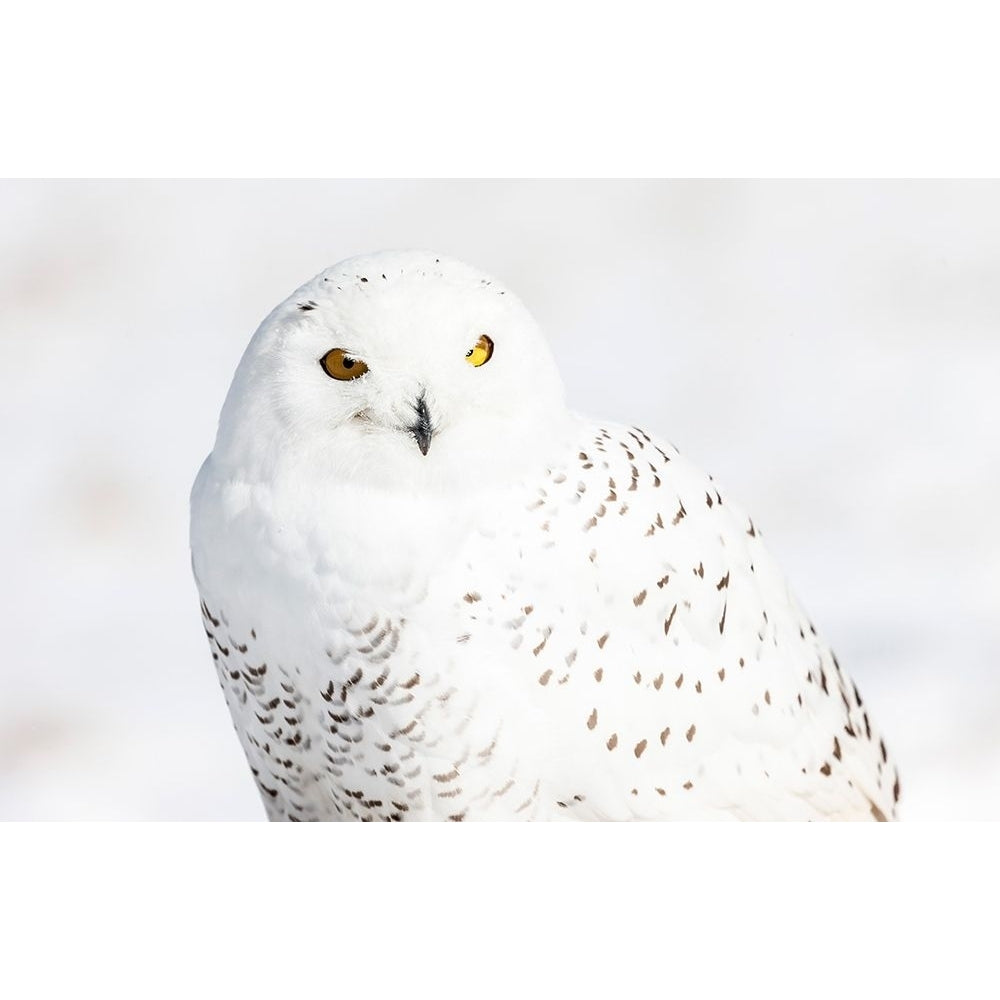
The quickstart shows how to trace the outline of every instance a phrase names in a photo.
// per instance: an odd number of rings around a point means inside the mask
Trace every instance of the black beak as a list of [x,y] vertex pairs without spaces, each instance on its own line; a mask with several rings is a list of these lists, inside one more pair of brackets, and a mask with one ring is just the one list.
[[415,405],[416,417],[416,422],[407,428],[413,434],[422,455],[427,455],[432,437],[432,430],[430,416],[424,396],[422,394]]

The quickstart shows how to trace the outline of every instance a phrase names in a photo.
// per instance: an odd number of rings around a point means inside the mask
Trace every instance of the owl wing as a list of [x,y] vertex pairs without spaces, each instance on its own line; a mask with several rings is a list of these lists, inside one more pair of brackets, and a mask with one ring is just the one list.
[[[889,818],[899,797],[898,777],[859,693],[798,604],[767,551],[755,524],[724,495],[713,480],[668,445],[637,428],[584,424],[579,445],[518,496],[516,510],[497,513],[467,552],[465,591],[457,601],[471,656],[500,664],[517,678],[545,730],[537,752],[554,776],[552,792],[560,808],[595,817]],[[480,568],[487,563],[504,569],[485,578]]]

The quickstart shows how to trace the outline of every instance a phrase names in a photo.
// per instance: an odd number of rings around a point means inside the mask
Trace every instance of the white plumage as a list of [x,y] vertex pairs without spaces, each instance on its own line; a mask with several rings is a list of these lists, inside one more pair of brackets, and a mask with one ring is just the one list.
[[[321,273],[273,311],[250,342],[224,407],[215,447],[198,476],[192,499],[192,557],[213,657],[238,734],[271,819],[457,819],[890,818],[900,794],[896,771],[857,691],[795,601],[749,518],[671,445],[642,429],[581,418],[567,411],[555,365],[531,317],[511,292],[468,266],[421,252],[391,253],[352,259]],[[321,362],[337,348],[348,366],[331,377]],[[468,356],[483,335],[493,349]]]

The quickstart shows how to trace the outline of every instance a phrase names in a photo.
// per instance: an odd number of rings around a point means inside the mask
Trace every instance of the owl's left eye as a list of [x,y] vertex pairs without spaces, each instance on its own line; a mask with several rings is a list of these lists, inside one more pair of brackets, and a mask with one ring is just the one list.
[[468,363],[475,367],[480,367],[490,360],[494,349],[493,341],[487,335],[481,335],[474,346],[466,353],[465,357]]
[[329,377],[342,381],[352,380],[360,377],[367,372],[368,368],[364,361],[350,356],[342,349],[337,348],[329,351],[319,360],[323,369]]

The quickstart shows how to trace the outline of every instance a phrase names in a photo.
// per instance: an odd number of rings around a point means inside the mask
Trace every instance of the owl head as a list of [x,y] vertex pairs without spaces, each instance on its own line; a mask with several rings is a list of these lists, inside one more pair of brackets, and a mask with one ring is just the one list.
[[320,273],[273,310],[255,333],[241,361],[223,409],[213,458],[242,468],[245,475],[273,475],[276,469],[292,466],[295,472],[390,489],[423,489],[502,478],[539,459],[567,426],[563,389],[553,358],[534,320],[517,297],[496,280],[463,263],[427,252],[382,252],[351,258]]

